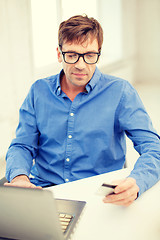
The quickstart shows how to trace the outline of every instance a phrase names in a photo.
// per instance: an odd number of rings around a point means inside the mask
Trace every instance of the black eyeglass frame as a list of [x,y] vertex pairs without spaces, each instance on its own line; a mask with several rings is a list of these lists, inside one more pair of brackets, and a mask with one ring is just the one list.
[[[80,58],[81,57],[82,57],[85,63],[90,64],[96,64],[98,61],[101,54],[101,51],[97,52],[87,52],[83,54],[75,52],[69,51],[65,52],[61,51],[63,58],[65,63],[70,64],[74,64],[78,62]],[[65,60],[65,54],[67,53],[71,53],[75,54],[73,53],[78,54],[78,58],[74,63],[70,63]],[[95,61],[97,62],[91,63],[86,62],[85,58],[83,57],[87,54],[96,54],[97,56],[97,60]]]

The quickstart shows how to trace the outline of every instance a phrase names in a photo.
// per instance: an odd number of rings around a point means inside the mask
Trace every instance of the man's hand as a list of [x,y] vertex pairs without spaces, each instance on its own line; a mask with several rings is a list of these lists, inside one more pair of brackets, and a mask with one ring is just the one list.
[[120,180],[113,183],[115,184],[116,182],[117,186],[114,190],[114,193],[116,194],[113,194],[106,196],[103,200],[104,203],[112,203],[118,205],[128,206],[133,203],[133,201],[137,198],[139,190],[139,188],[137,184],[136,185],[136,180],[133,178],[127,178],[123,180]]
[[25,175],[20,175],[16,177],[9,183],[5,183],[4,186],[9,186],[18,187],[31,188],[35,188],[42,189],[42,187],[38,186],[35,185],[30,182],[29,178]]

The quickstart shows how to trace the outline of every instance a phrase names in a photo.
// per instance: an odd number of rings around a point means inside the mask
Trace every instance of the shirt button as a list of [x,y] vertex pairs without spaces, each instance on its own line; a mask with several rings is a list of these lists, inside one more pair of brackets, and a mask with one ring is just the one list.
[[69,179],[65,179],[66,182],[69,182]]
[[74,116],[74,113],[70,113],[70,116]]
[[67,137],[71,139],[72,137],[72,135],[70,135]]
[[66,161],[69,162],[71,160],[68,158],[66,158]]

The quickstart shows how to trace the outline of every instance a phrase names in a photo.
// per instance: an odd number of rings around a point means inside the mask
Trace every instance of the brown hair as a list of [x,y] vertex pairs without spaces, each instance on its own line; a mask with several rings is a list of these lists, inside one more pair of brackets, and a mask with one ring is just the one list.
[[82,43],[86,41],[90,36],[93,40],[96,38],[98,42],[99,51],[100,51],[102,46],[103,40],[103,31],[101,26],[99,22],[95,19],[91,17],[90,19],[87,15],[81,16],[83,15],[77,15],[72,17],[67,20],[62,22],[59,27],[58,36],[58,43],[61,49],[63,44],[63,43],[70,42],[74,41],[78,43]]

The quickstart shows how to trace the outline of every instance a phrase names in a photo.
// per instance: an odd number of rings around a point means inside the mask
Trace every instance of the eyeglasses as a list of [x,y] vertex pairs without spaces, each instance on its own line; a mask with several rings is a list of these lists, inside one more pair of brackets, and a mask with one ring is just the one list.
[[98,52],[89,52],[82,54],[75,52],[61,52],[63,56],[64,62],[65,62],[69,64],[74,64],[79,61],[79,58],[82,57],[85,63],[90,64],[94,64],[98,62],[99,57],[101,54],[100,52],[96,53]]

